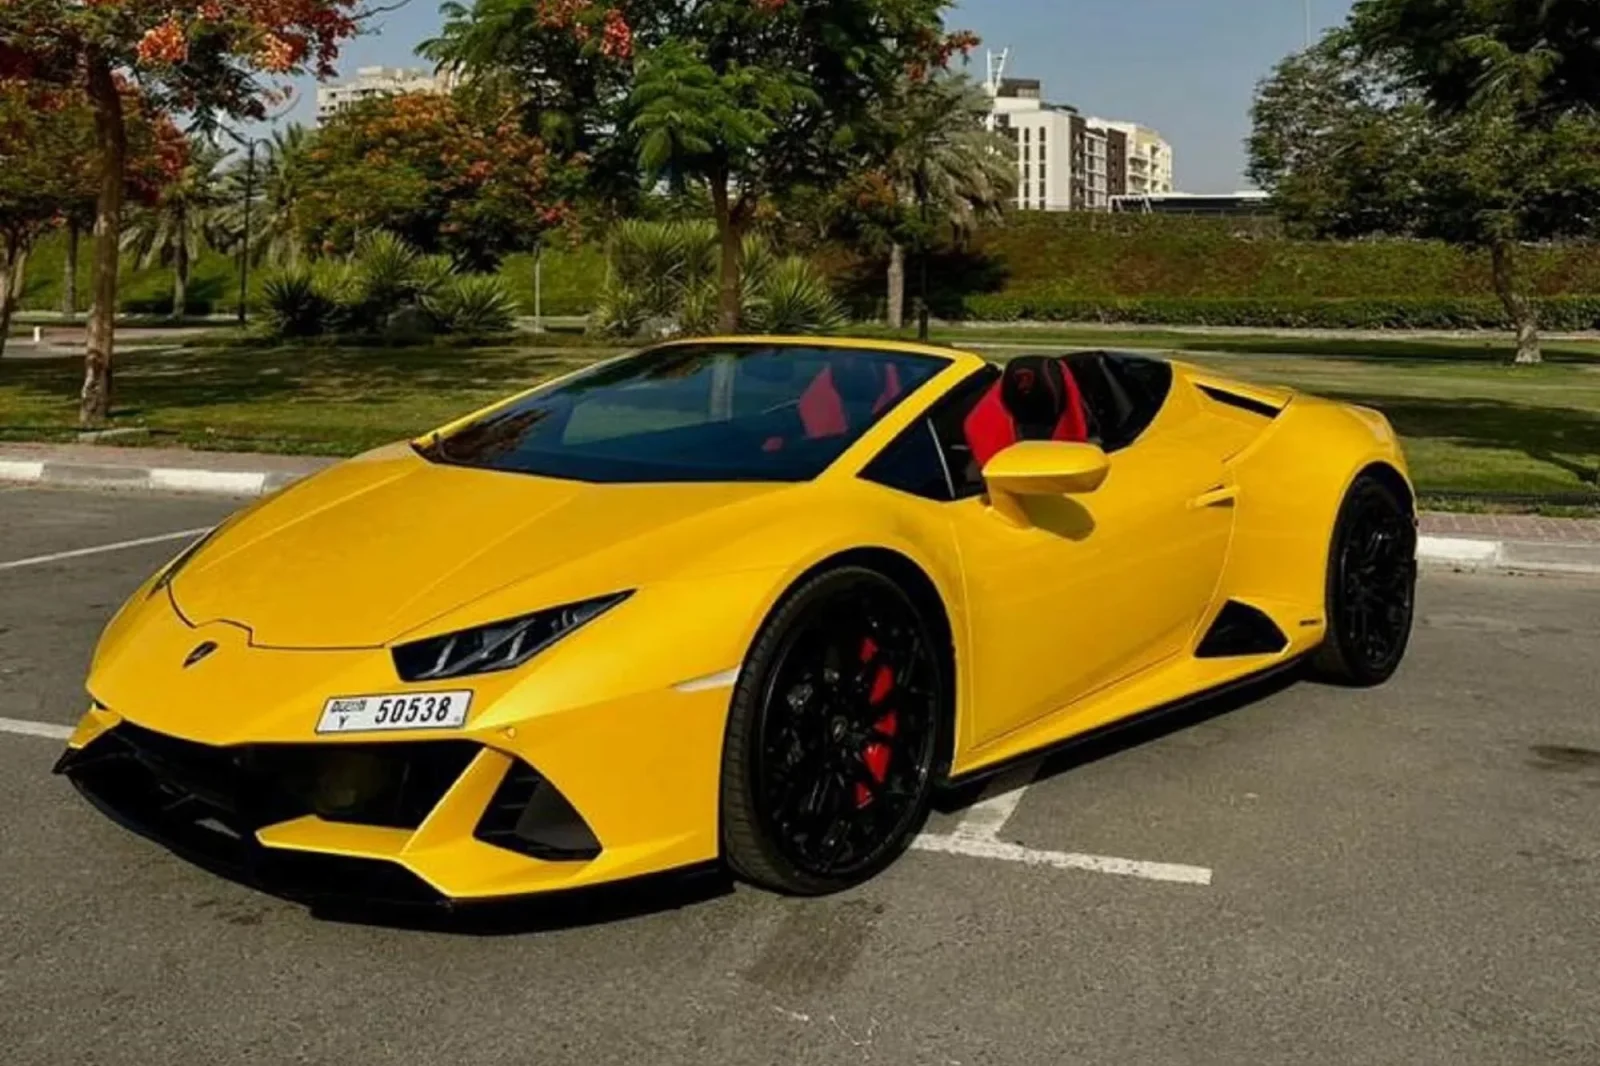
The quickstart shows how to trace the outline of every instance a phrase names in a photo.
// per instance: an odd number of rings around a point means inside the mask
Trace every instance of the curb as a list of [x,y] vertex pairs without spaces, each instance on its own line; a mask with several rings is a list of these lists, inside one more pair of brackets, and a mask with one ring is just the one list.
[[1460,537],[1421,536],[1418,542],[1418,561],[1422,564],[1449,568],[1461,571],[1486,571],[1588,575],[1600,575],[1600,544],[1550,543],[1508,540],[1485,540]]
[[84,488],[102,488],[186,492],[248,497],[261,496],[289,484],[306,475],[298,472],[224,471],[176,467],[137,467],[124,465],[0,459],[0,482],[18,482]]

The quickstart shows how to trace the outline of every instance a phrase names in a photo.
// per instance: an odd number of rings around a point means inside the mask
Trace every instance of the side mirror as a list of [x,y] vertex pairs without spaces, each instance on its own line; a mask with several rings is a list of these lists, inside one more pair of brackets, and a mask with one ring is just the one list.
[[1097,490],[1109,474],[1110,460],[1104,451],[1095,444],[1037,441],[1026,441],[1008,447],[993,457],[982,471],[995,510],[1018,525],[1030,524],[1021,502],[1024,497],[1086,494]]

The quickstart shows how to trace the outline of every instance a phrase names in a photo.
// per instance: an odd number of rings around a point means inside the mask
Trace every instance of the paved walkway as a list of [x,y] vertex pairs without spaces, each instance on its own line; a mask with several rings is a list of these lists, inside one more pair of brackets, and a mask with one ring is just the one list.
[[1518,515],[1499,515],[1444,513],[1425,513],[1421,519],[1422,532],[1428,535],[1501,539],[1543,543],[1569,543],[1600,544],[1600,519],[1568,519]]

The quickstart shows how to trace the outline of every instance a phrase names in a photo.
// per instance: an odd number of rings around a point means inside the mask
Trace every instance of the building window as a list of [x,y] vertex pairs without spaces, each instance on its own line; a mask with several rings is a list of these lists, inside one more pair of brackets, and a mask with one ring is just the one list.
[[1042,188],[1047,179],[1047,170],[1045,164],[1041,163],[1038,169],[1038,176]]
[[1041,147],[1046,143],[1047,128],[1041,127],[1039,130],[1039,135],[1038,139]]
[[1024,143],[1029,143],[1031,139],[1031,128],[1024,127],[1022,132],[1023,134],[1023,139]]

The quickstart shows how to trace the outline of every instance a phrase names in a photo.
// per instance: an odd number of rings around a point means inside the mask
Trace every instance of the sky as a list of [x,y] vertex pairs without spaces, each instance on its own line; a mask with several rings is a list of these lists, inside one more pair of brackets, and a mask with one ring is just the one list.
[[[974,76],[983,78],[985,50],[1010,48],[1007,75],[1041,79],[1048,101],[1075,105],[1086,114],[1141,123],[1159,130],[1173,146],[1178,189],[1200,193],[1228,192],[1247,187],[1243,174],[1253,87],[1283,56],[1304,46],[1306,0],[962,0],[946,19],[949,27],[972,29],[985,40],[970,64]],[[363,65],[423,65],[412,54],[417,43],[435,34],[440,24],[437,0],[410,0],[404,7],[374,20],[373,33],[348,43],[338,65],[344,75]],[[1311,0],[1314,27],[1319,30],[1344,20],[1352,0]],[[302,81],[285,119],[309,122],[314,111],[314,82]]]

